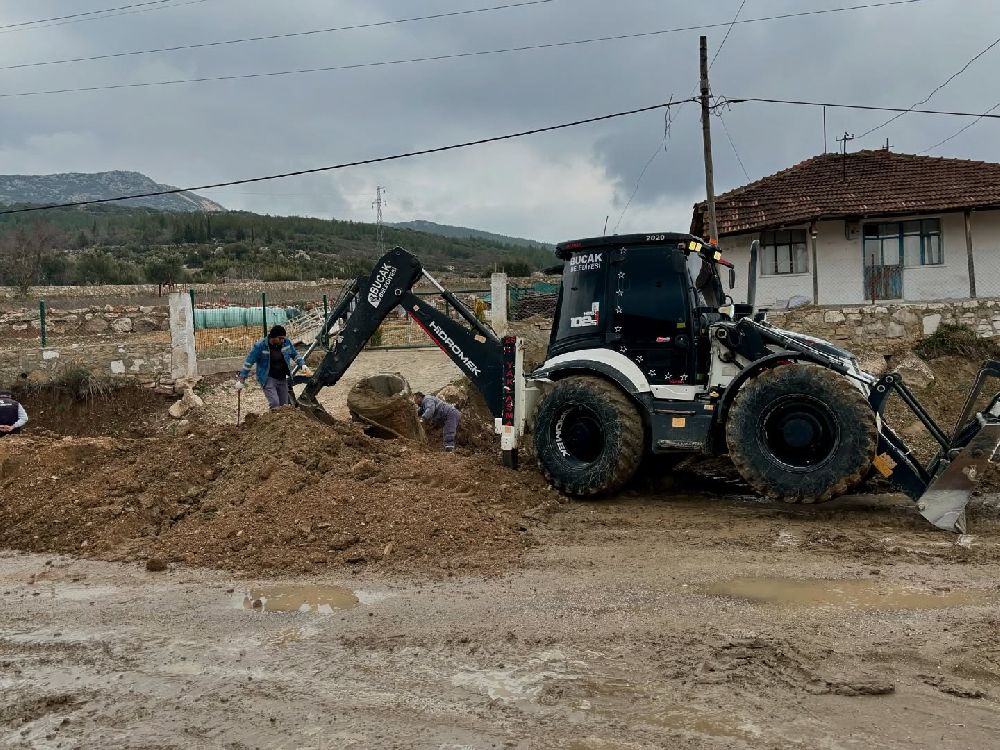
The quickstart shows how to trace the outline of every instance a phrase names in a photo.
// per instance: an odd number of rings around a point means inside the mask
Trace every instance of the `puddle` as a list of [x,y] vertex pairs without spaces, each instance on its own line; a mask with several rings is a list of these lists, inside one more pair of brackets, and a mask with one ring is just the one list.
[[270,612],[304,612],[331,613],[335,610],[351,609],[359,605],[359,599],[352,590],[343,587],[316,585],[300,585],[298,586],[278,586],[247,591],[236,597],[243,609]]
[[745,738],[755,734],[750,727],[737,727],[733,722],[720,717],[716,717],[693,707],[674,705],[659,711],[643,713],[636,716],[640,720],[651,725],[674,730],[711,737],[730,738]]
[[982,591],[964,591],[936,592],[898,586],[889,586],[879,581],[851,580],[760,578],[735,578],[710,585],[704,591],[709,595],[727,597],[780,605],[812,607],[831,607],[866,610],[936,609],[989,603],[989,598]]

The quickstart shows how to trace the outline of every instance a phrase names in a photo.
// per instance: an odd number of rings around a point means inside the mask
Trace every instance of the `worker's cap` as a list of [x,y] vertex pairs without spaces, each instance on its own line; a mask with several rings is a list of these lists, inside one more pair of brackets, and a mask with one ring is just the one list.
[[268,337],[271,338],[283,337],[287,335],[286,330],[283,326],[279,325],[274,325],[270,330]]

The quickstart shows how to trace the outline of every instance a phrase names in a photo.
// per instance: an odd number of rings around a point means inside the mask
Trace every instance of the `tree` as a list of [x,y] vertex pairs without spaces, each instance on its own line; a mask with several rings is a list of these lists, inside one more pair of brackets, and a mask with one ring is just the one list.
[[161,284],[172,284],[184,279],[184,272],[180,262],[176,257],[155,260],[145,265],[144,272],[147,280],[152,283]]
[[511,259],[504,259],[500,264],[503,271],[512,277],[526,277],[531,276],[532,270],[530,265],[525,260]]
[[14,232],[0,236],[0,272],[5,282],[16,287],[22,295],[27,295],[31,286],[40,283],[45,262],[64,242],[63,234],[49,223],[38,221],[27,227],[20,227]]

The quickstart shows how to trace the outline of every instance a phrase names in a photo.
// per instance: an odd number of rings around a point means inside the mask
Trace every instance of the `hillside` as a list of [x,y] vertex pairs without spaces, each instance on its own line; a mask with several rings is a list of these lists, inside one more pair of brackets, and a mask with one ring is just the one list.
[[[126,171],[110,171],[98,173],[68,173],[45,175],[0,175],[0,204],[52,204],[110,198],[125,195],[154,192],[174,188],[156,182],[141,173]],[[165,211],[183,212],[224,211],[224,206],[194,193],[186,192],[177,194],[130,200],[125,205],[140,206]]]
[[[369,271],[380,253],[374,224],[300,217],[281,217],[234,211],[212,212],[165,212],[108,203],[79,208],[55,209],[42,212],[0,216],[0,285],[27,287],[46,284],[51,285],[211,282],[234,279],[272,281],[354,277]],[[449,238],[408,229],[385,227],[385,248],[398,245],[415,254],[429,271],[481,276],[502,268],[514,276],[523,276],[552,264],[552,251],[531,247],[517,247],[485,239]]]
[[455,238],[481,239],[505,245],[553,250],[554,246],[549,244],[523,238],[513,237],[465,227],[438,224],[434,222],[423,220],[415,220],[415,221],[396,223],[389,225],[397,228],[413,230],[446,237]]

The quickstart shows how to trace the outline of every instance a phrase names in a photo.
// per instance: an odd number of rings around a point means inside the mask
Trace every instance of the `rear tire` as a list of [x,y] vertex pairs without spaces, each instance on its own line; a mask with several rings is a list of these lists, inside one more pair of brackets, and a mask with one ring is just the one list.
[[568,495],[589,496],[612,491],[622,486],[635,474],[644,454],[645,432],[640,414],[635,404],[615,385],[596,377],[580,376],[563,379],[539,404],[534,421],[534,438],[535,454],[545,476],[554,487]]
[[813,364],[789,364],[765,371],[743,386],[733,403],[726,426],[727,445],[733,462],[746,481],[763,494],[793,502],[823,502],[848,491],[864,479],[874,459],[878,436],[875,415],[859,390],[844,377],[829,369]]

